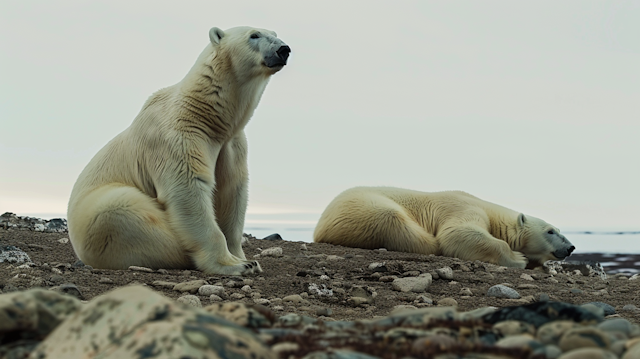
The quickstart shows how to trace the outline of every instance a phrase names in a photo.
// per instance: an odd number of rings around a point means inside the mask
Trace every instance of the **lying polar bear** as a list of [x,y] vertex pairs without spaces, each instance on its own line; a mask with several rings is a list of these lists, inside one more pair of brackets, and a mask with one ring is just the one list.
[[452,191],[431,193],[391,187],[357,187],[345,191],[336,197],[323,212],[314,232],[314,241],[367,249],[384,248],[389,250],[456,257],[465,260],[479,260],[504,266],[526,268],[528,261],[531,268],[548,260],[560,260],[570,255],[575,248],[557,228],[540,219],[523,214],[483,200],[461,191]]
[[244,129],[251,117],[271,76],[286,66],[290,49],[273,31],[244,27],[233,28],[225,31],[215,27],[209,31],[209,42],[187,75],[179,83],[158,91],[149,98],[131,125],[100,150],[81,173],[72,191],[68,209],[69,236],[78,257],[86,263],[97,268],[124,269],[132,265],[156,268],[196,268],[210,274],[242,275],[262,271],[257,261],[246,259],[241,246],[248,194],[247,144]]

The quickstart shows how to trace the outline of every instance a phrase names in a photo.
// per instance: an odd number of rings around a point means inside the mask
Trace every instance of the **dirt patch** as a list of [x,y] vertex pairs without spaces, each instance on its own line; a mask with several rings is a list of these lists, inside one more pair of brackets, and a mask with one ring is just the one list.
[[[640,323],[640,312],[624,305],[639,305],[640,280],[628,280],[626,276],[609,276],[605,282],[601,278],[562,273],[552,276],[540,270],[516,269],[500,267],[477,261],[469,262],[451,258],[388,251],[356,249],[325,244],[253,239],[244,244],[244,250],[248,258],[261,254],[263,250],[273,247],[282,247],[282,256],[258,256],[264,272],[253,277],[211,276],[195,270],[172,270],[149,273],[136,271],[94,269],[73,265],[78,261],[70,242],[60,239],[69,237],[66,233],[44,233],[26,230],[0,229],[0,244],[16,246],[28,254],[35,265],[30,268],[18,268],[18,264],[0,263],[0,287],[4,292],[39,287],[47,288],[69,283],[75,284],[86,301],[114,288],[134,283],[147,284],[170,298],[177,298],[185,294],[174,290],[169,286],[152,286],[157,281],[180,283],[201,279],[210,284],[224,285],[228,297],[224,300],[254,303],[259,298],[278,313],[291,312],[317,317],[321,315],[338,320],[364,319],[388,315],[397,305],[410,305],[420,307],[456,302],[460,312],[488,306],[500,307],[518,305],[537,300],[541,294],[546,294],[553,300],[576,304],[603,302],[614,307],[619,315],[635,323]],[[453,270],[453,280],[435,279],[424,293],[394,291],[391,280],[395,277],[416,277],[425,273],[435,274],[436,270],[448,266]],[[496,284],[505,284],[520,293],[521,299],[505,299],[486,296],[488,289]],[[199,295],[203,306],[212,304],[210,297]],[[281,300],[294,294],[301,295],[301,301]],[[354,296],[370,297],[366,300],[351,301]],[[376,268],[372,263],[380,263]]]

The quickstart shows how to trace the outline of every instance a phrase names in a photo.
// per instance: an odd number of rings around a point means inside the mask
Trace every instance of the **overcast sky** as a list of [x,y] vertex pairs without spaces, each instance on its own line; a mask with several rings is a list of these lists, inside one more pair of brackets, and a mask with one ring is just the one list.
[[247,129],[249,144],[250,195],[249,211],[254,215],[274,211],[282,218],[297,218],[295,213],[303,213],[313,222],[332,198],[345,189],[359,185],[388,185],[427,191],[459,189],[504,206],[545,219],[559,227],[640,229],[640,3],[636,1],[350,1],[292,2],[188,1],[0,1],[0,212],[11,211],[20,214],[65,214],[70,191],[79,173],[98,150],[130,124],[147,98],[155,91],[180,81],[207,44],[209,27],[228,28],[243,25],[272,29],[293,49],[288,66],[272,78]]

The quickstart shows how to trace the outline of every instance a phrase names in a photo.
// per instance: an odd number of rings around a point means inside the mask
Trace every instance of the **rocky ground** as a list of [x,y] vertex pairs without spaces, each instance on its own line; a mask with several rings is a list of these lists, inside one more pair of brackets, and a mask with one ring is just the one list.
[[[0,222],[0,289],[4,294],[38,287],[72,295],[86,302],[113,289],[133,284],[140,284],[171,298],[197,307],[232,302],[250,305],[258,304],[273,317],[307,318],[325,323],[347,321],[378,320],[408,308],[456,307],[458,312],[464,312],[529,304],[538,305],[547,301],[558,301],[579,306],[588,303],[595,305],[585,307],[593,312],[602,309],[601,316],[626,319],[630,324],[640,324],[639,297],[640,279],[621,274],[607,276],[597,270],[590,273],[585,267],[555,266],[545,269],[517,269],[501,267],[477,261],[468,262],[450,258],[377,250],[365,250],[321,244],[250,238],[243,247],[247,257],[258,259],[265,272],[252,277],[211,276],[195,270],[151,270],[144,268],[132,268],[125,270],[108,270],[91,268],[79,262],[64,230],[48,227],[46,222],[39,231],[27,227],[5,226]],[[291,350],[295,357],[301,357],[304,353]]]

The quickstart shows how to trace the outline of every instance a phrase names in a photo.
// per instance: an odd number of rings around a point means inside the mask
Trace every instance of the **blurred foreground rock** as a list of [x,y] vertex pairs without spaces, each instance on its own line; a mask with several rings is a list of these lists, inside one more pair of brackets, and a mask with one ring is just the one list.
[[447,359],[462,358],[506,359],[527,358],[636,358],[640,348],[640,327],[622,318],[605,319],[602,310],[594,305],[578,306],[560,302],[541,302],[499,309],[488,307],[460,313],[454,307],[437,307],[396,310],[392,315],[371,320],[349,321],[327,321],[293,313],[278,316],[266,307],[233,302],[213,304],[205,308],[195,308],[181,304],[143,286],[128,286],[111,291],[84,304],[67,294],[37,289],[0,295],[0,358],[201,358],[260,359],[291,358],[320,359],[427,358]]

